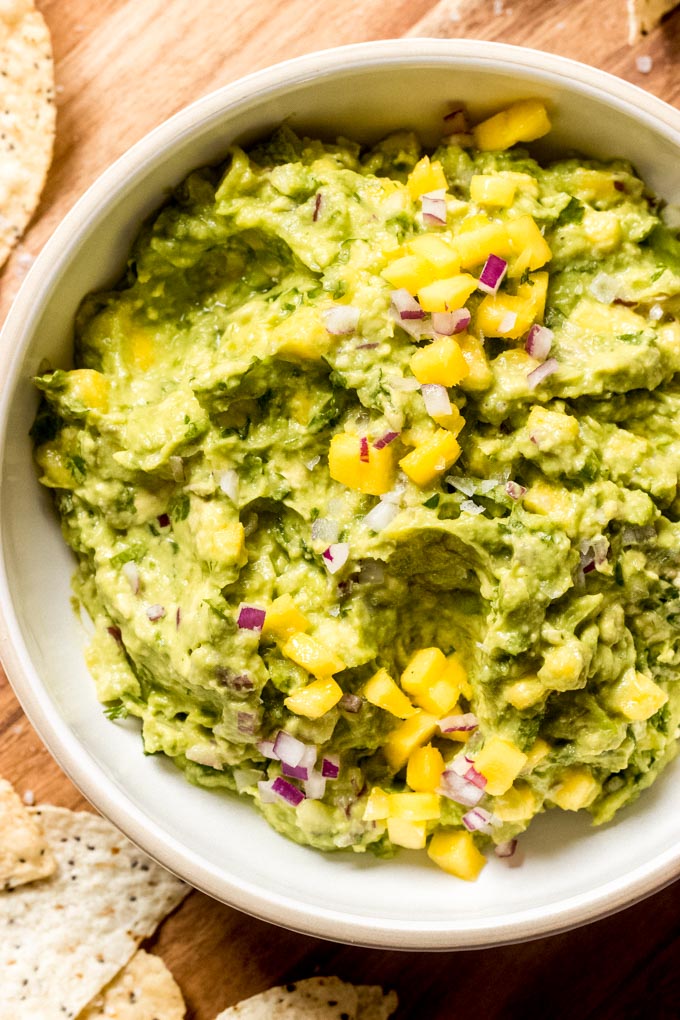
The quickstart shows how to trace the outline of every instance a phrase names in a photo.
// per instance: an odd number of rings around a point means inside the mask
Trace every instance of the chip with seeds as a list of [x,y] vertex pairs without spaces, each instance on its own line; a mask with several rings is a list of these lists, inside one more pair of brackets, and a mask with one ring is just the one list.
[[93,814],[48,806],[32,809],[32,813],[40,822],[58,865],[53,877],[0,894],[0,1020],[73,1020],[127,964],[144,938],[152,934],[163,918],[185,897],[189,888],[142,853],[106,820]]
[[124,968],[82,1013],[78,1016],[78,1020],[184,1020],[186,1007],[182,994],[172,975],[160,957],[139,950]]
[[55,130],[54,73],[50,34],[42,15],[35,8],[32,0],[0,0],[0,266],[4,263],[12,247],[21,236],[38,203],[52,157]]
[[646,34],[659,24],[663,16],[678,5],[678,0],[628,0],[629,30],[629,40],[631,44],[635,43],[640,35]]
[[55,871],[56,865],[55,860],[45,839],[37,819],[31,815],[10,784],[5,779],[0,779],[0,890],[10,890],[20,885],[49,877]]
[[253,996],[223,1011],[215,1020],[301,1020],[387,1020],[398,1004],[395,992],[383,996],[382,989],[372,986],[355,986],[336,977],[317,977],[273,988]]

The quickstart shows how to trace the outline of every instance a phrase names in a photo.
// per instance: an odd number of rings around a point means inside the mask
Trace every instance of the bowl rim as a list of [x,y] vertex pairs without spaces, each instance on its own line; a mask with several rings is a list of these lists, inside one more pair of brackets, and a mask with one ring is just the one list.
[[[680,875],[680,846],[666,850],[623,876],[595,889],[538,907],[517,911],[509,917],[475,919],[453,928],[451,921],[412,922],[407,919],[376,919],[336,910],[303,908],[293,899],[255,887],[244,880],[220,874],[150,820],[102,772],[56,712],[24,645],[8,584],[0,519],[0,660],[30,722],[66,774],[90,802],[148,854],[205,893],[253,916],[308,935],[378,948],[436,950],[495,946],[553,934],[618,911],[663,888]],[[149,163],[213,118],[255,96],[311,79],[391,64],[396,68],[419,61],[480,64],[543,80],[566,79],[657,128],[660,123],[680,142],[680,112],[642,89],[611,74],[567,58],[510,44],[461,39],[404,38],[354,44],[318,51],[258,70],[194,101],[141,138],[94,181],[66,215],[40,252],[9,312],[0,337],[0,469],[2,462],[9,412],[21,362],[39,312],[41,297],[63,270],[82,230],[100,208],[132,187]]]

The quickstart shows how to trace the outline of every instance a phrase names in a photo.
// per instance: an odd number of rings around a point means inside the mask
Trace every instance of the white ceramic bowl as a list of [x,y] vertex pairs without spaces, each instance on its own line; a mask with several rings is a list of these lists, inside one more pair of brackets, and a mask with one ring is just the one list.
[[575,148],[597,157],[627,156],[657,193],[680,204],[680,113],[627,83],[566,59],[505,45],[468,41],[411,40],[371,43],[314,54],[254,74],[198,101],[140,141],[96,182],[59,227],[30,272],[8,318],[0,345],[0,648],[5,667],[26,712],[52,753],[90,801],[151,855],[206,893],[270,921],[320,936],[384,947],[435,949],[489,945],[551,933],[619,909],[670,882],[680,871],[680,771],[670,767],[652,789],[608,827],[592,830],[586,817],[554,811],[537,819],[524,839],[526,864],[512,871],[493,859],[475,885],[457,881],[406,850],[390,863],[348,853],[321,855],[279,837],[248,805],[190,786],[168,760],[144,756],[135,724],[112,725],[103,715],[81,656],[85,637],[69,603],[73,561],[62,540],[49,497],[35,481],[28,432],[37,402],[30,380],[45,356],[55,365],[70,363],[72,317],[83,295],[116,280],[141,221],[191,168],[219,159],[234,138],[247,141],[263,135],[283,120],[331,138],[339,133],[368,140],[400,127],[415,127],[428,141],[436,140],[451,100],[465,100],[476,117],[518,98],[545,97],[555,116],[549,145],[557,151]]

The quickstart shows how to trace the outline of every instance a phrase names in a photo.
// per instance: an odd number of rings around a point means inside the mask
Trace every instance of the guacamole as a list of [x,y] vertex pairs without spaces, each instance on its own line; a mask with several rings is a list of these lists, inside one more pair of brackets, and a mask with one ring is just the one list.
[[680,642],[680,241],[664,224],[660,205],[628,163],[569,158],[543,166],[518,145],[548,130],[521,126],[547,115],[531,102],[469,129],[457,116],[456,133],[426,156],[413,133],[394,134],[372,148],[298,138],[287,126],[248,152],[233,147],[224,165],[194,171],[143,228],[117,287],[84,299],[76,322],[75,369],[47,371],[36,380],[43,399],[32,432],[42,483],[52,489],[65,537],[77,557],[76,596],[96,625],[86,658],[107,715],[140,719],[144,753],[169,756],[191,782],[247,797],[277,831],[312,847],[391,855],[396,847],[424,848],[447,872],[474,879],[483,863],[482,849],[512,855],[516,836],[544,809],[587,810],[602,824],[649,785],[678,749]]

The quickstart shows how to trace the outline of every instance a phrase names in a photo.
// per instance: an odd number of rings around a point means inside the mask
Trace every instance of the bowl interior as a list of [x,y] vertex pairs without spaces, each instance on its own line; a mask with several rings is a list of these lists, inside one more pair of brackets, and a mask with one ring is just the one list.
[[65,546],[47,494],[36,484],[28,433],[37,402],[30,380],[45,357],[54,365],[70,364],[73,315],[84,294],[115,281],[140,222],[190,169],[222,158],[232,141],[250,142],[286,119],[294,128],[332,138],[338,133],[368,141],[397,128],[411,127],[432,143],[440,134],[443,115],[460,99],[478,116],[520,97],[542,96],[552,107],[554,128],[546,154],[576,149],[591,156],[630,158],[655,192],[680,203],[680,115],[625,84],[565,60],[494,44],[414,41],[352,47],[304,58],[256,75],[205,98],[144,139],[98,181],[59,228],[30,273],[6,324],[0,347],[3,387],[0,417],[1,650],[9,674],[31,718],[53,753],[90,800],[151,854],[207,892],[262,917],[323,936],[376,945],[427,948],[490,944],[550,932],[618,907],[670,880],[677,872],[680,853],[680,786],[673,766],[637,804],[604,829],[592,830],[584,817],[553,812],[536,820],[524,840],[526,863],[514,870],[493,859],[475,885],[457,882],[405,850],[390,863],[348,852],[324,856],[288,842],[271,830],[251,808],[234,799],[191,787],[169,762],[144,756],[135,723],[112,724],[103,716],[81,654],[87,633],[70,608],[72,558]]

